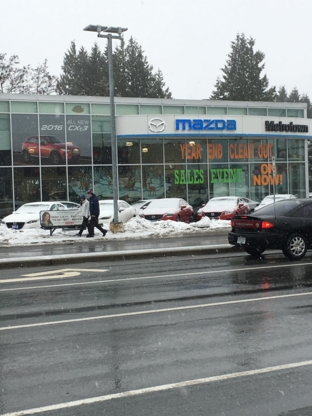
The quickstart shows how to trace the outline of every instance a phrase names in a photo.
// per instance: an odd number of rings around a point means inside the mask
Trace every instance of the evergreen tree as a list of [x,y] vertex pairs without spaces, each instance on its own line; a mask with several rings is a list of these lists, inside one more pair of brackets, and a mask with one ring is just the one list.
[[312,118],[312,104],[307,94],[303,94],[300,99],[300,102],[306,103],[307,105],[307,116],[308,118]]
[[244,34],[237,34],[235,41],[231,42],[231,51],[225,66],[222,70],[223,73],[222,78],[218,78],[215,85],[215,92],[214,90],[210,99],[242,101],[273,101],[276,94],[275,87],[268,88],[269,83],[266,74],[261,78],[261,73],[266,65],[263,62],[265,55],[259,51],[254,51],[255,40],[252,38],[246,39]]
[[[159,70],[154,74],[153,69],[143,52],[142,48],[132,37],[126,47],[123,39],[120,45],[116,48],[113,54],[114,76],[114,95],[126,97],[165,98],[171,98],[171,94],[169,88],[165,89],[165,85],[161,71]],[[95,43],[90,55],[82,47],[77,55],[76,46],[73,41],[69,50],[65,55],[62,68],[63,72],[58,83],[58,90],[61,94],[103,96],[109,96],[109,80],[107,46],[104,53],[101,53],[99,48]]]
[[277,94],[276,99],[277,102],[287,102],[288,100],[288,96],[285,86],[281,86],[283,87],[280,87]]
[[298,90],[295,86],[289,95],[288,98],[288,102],[300,102],[300,95]]
[[58,84],[58,89],[59,93],[67,95],[80,95],[81,89],[77,82],[79,75],[78,57],[75,42],[72,42],[68,51],[65,55],[62,68],[63,72],[60,77]]

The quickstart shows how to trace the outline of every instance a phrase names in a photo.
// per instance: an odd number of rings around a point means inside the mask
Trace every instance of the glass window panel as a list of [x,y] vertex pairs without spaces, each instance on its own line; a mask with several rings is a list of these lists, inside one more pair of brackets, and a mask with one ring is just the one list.
[[73,164],[91,164],[91,123],[90,116],[86,115],[67,115],[66,117],[67,149],[68,159],[68,163]]
[[229,140],[228,148],[229,158],[231,162],[240,162],[244,161],[246,162],[253,158],[254,156],[254,147],[247,139],[237,138],[239,139]]
[[94,189],[93,188],[92,168],[87,166],[75,167],[70,166],[68,169],[68,176],[69,198],[71,201],[75,201],[80,200],[80,195],[85,195],[90,188]]
[[9,115],[0,115],[0,166],[10,166],[11,164],[11,151],[10,130],[10,122]]
[[229,168],[227,163],[210,163],[209,166],[209,184],[210,198],[215,197],[222,196],[226,196],[230,195],[229,192],[229,180],[228,182],[229,174]]
[[90,106],[89,104],[81,103],[66,103],[65,106],[66,110],[66,114],[90,114]]
[[304,161],[304,140],[300,139],[289,139],[288,142],[288,157],[289,161]]
[[14,209],[13,205],[13,201],[12,188],[13,190],[12,181],[12,170],[8,168],[0,168],[0,219],[10,214],[11,214]]
[[111,164],[112,162],[112,155],[111,136],[110,134],[98,133],[92,135],[93,147],[93,163],[96,164]]
[[93,133],[92,137],[93,145],[93,163],[96,164],[110,164],[112,163],[111,140],[111,136],[110,134],[98,133]]
[[92,132],[97,133],[110,133],[111,131],[111,121],[110,117],[97,116],[93,116],[92,119]]
[[196,114],[200,115],[202,114],[206,114],[206,107],[187,106],[185,106],[185,114]]
[[39,165],[39,152],[38,139],[39,135],[38,128],[38,119],[37,115],[32,115],[12,114],[12,135],[14,139],[13,142],[13,160],[15,165],[26,165],[24,164]]
[[303,118],[304,116],[304,110],[302,109],[287,109],[287,117],[298,117]]
[[[61,200],[65,201],[69,199],[75,202],[80,202],[79,197],[77,199],[77,194],[75,199],[70,199],[67,190],[66,171],[66,167],[43,167],[41,173],[42,171],[42,200],[45,201]],[[73,197],[73,195],[70,196]]]
[[[40,140],[36,141],[37,150],[35,147],[35,142],[32,143],[33,149],[31,149],[30,140],[28,142],[29,150],[33,150],[40,155],[41,160],[41,164],[48,165],[65,165],[67,156],[66,150],[65,129],[64,115],[42,115],[39,117],[40,131]],[[68,152],[68,159],[71,160],[72,156],[72,152]]]
[[162,114],[162,107],[157,105],[140,105],[139,111],[140,109],[140,114]]
[[185,140],[184,138],[180,140],[172,140],[166,139],[164,140],[165,160],[166,163],[185,163]]
[[227,139],[208,139],[207,150],[207,154],[209,162],[210,163],[214,162],[215,163],[227,162],[228,160],[229,147],[229,143]]
[[64,104],[62,103],[56,103],[52,102],[50,103],[46,102],[43,102],[39,103],[39,113],[43,114],[54,114],[56,115],[60,114],[64,114]]
[[248,108],[248,115],[253,116],[267,116],[267,109],[265,108]]
[[9,109],[9,102],[5,101],[0,101],[0,112],[7,112],[11,111]]
[[269,108],[268,111],[268,116],[282,117],[286,117],[286,109],[275,109]]
[[290,163],[288,167],[289,192],[289,193],[293,194],[298,197],[304,198],[305,196],[305,167],[304,163]]
[[224,171],[224,183],[228,182],[229,188],[229,195],[238,196],[249,197],[249,165],[245,163],[246,164],[238,163],[231,163],[227,173]]
[[164,173],[163,166],[157,165],[149,165],[147,166],[142,166],[142,170],[143,192],[143,199],[147,199],[164,198],[165,194]]
[[184,114],[184,106],[163,106],[163,114]]
[[181,145],[183,149],[182,151],[181,149],[181,155],[183,151],[183,157],[187,162],[187,164],[194,164],[207,162],[207,140],[205,139],[200,139],[186,138],[186,141],[184,145],[183,144]]
[[194,208],[195,212],[204,204],[208,201],[208,173],[206,164],[192,164],[191,166],[187,165],[187,173],[188,195],[188,201]]
[[116,107],[116,115],[135,115],[139,114],[139,106],[137,105],[125,105],[117,104]]
[[176,197],[180,197],[186,200],[187,198],[187,178],[188,180],[186,164],[180,163],[182,164],[165,164],[165,197],[169,198]]
[[207,107],[206,110],[206,114],[219,115],[226,115],[227,113],[227,108],[225,107]]
[[122,140],[118,139],[117,143],[118,149],[118,163],[121,164],[139,164],[140,162],[140,148],[139,141],[137,140]]
[[141,184],[141,170],[140,166],[134,166],[124,165],[118,167],[119,185],[119,199],[127,201],[129,204],[141,198],[142,189]]
[[141,151],[142,163],[147,164],[152,163],[150,164],[163,163],[163,140],[161,139],[146,139],[141,141]]
[[94,191],[97,196],[99,200],[108,199],[113,199],[113,194],[112,171],[112,167],[110,166],[98,167],[98,166],[94,168]]
[[259,139],[255,138],[253,139],[249,139],[249,143],[250,153],[251,155],[250,160],[259,163],[267,163],[269,159],[271,159],[274,154],[273,152],[274,144],[266,139]]
[[272,152],[273,156],[275,156],[277,162],[280,161],[286,161],[287,159],[287,140],[283,139],[269,139],[267,143],[272,144],[273,148]]
[[270,193],[269,182],[267,172],[267,163],[266,168],[258,163],[250,163],[250,180],[249,197],[254,200],[260,202],[264,197]]
[[12,101],[11,104],[11,112],[14,113],[36,113],[37,111],[37,103],[35,102],[24,102]]
[[228,109],[228,115],[247,115],[247,108],[230,107]]
[[30,167],[18,167],[14,168],[14,179],[15,199],[17,203],[21,205],[28,202],[36,202],[41,201],[41,191],[39,171],[39,167],[32,166]]
[[91,113],[93,114],[97,114],[110,115],[110,105],[108,104],[91,104]]

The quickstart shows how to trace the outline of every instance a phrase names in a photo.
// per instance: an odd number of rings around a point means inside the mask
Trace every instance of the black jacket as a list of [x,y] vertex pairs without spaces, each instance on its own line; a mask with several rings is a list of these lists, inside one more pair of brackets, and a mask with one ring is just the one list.
[[99,202],[95,194],[92,194],[92,195],[89,199],[90,215],[92,216],[96,216],[98,217],[100,213],[99,204]]

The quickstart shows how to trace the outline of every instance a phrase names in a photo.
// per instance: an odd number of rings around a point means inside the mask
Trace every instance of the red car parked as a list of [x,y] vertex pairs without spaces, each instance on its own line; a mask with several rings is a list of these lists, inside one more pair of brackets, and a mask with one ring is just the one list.
[[205,216],[211,218],[215,219],[230,220],[233,216],[237,214],[241,215],[251,213],[248,205],[241,197],[229,196],[225,196],[223,197],[219,197],[211,198],[206,205],[199,209],[197,213],[197,219],[199,220]]
[[[28,163],[32,157],[36,157],[49,158],[54,165],[67,161],[65,159],[78,161],[80,154],[80,149],[74,144],[70,142],[65,143],[60,139],[54,136],[29,136],[22,144],[22,153],[24,161]],[[40,147],[39,144],[39,137],[40,139]]]
[[184,199],[180,198],[164,198],[152,200],[147,206],[147,204],[141,209],[140,216],[148,220],[153,221],[167,220],[178,221],[189,223],[193,220],[193,210],[192,206],[187,203]]

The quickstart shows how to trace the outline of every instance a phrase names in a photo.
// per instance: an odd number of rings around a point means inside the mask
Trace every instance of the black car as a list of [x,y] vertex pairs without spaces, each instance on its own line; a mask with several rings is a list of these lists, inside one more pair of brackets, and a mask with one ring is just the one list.
[[307,249],[312,248],[312,199],[287,199],[265,206],[254,213],[250,215],[237,215],[231,219],[232,230],[228,235],[229,244],[237,246],[242,246],[248,254],[255,255],[259,255],[268,249],[279,249],[283,251],[284,255],[290,259],[300,259],[304,257]]

